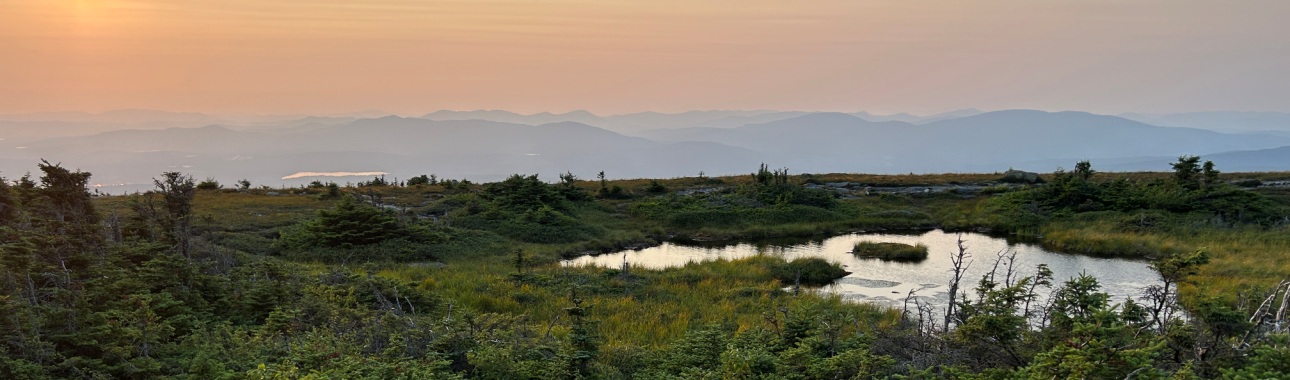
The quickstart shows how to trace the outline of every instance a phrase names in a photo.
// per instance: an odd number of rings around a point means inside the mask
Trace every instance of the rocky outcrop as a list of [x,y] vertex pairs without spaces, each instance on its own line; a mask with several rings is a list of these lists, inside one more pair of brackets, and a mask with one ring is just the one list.
[[1038,173],[1009,169],[1000,180],[1000,182],[1033,184],[1042,183],[1043,181]]

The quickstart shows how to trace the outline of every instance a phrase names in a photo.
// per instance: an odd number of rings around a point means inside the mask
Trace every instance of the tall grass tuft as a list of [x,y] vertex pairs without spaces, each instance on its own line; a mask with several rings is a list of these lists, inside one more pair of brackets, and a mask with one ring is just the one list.
[[858,257],[865,258],[874,258],[886,261],[920,261],[925,260],[928,256],[928,247],[920,243],[916,245],[911,245],[899,243],[879,242],[860,242],[855,245],[852,254]]

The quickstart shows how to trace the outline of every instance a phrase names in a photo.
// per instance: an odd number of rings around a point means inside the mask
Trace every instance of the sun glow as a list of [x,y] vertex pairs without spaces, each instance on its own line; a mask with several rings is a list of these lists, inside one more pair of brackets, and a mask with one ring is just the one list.
[[100,1],[86,0],[75,0],[73,7],[79,21],[84,21],[96,18],[102,9],[102,4]]
[[[1156,14],[1156,2],[1055,2],[929,0],[917,2],[822,0],[803,7],[772,0],[723,1],[449,0],[370,0],[365,2],[286,0],[0,0],[0,112],[78,109],[155,108],[270,113],[326,113],[341,109],[379,108],[394,112],[423,112],[429,103],[438,108],[501,108],[529,113],[578,109],[609,113],[649,110],[679,112],[697,108],[755,108],[934,112],[967,107],[1083,108],[1119,112],[1183,107],[1182,97],[1206,108],[1284,109],[1290,78],[1284,75],[1286,24],[1279,18],[1290,2],[1204,2],[1168,8],[1168,15],[1143,20],[1125,15]],[[1101,90],[1129,83],[1132,90],[1116,91],[1115,102]],[[1205,76],[1215,67],[1233,68],[1216,77]],[[1172,96],[1152,96],[1165,87]]]
[[52,13],[61,15],[51,15],[50,19],[55,20],[62,19],[67,25],[67,31],[79,36],[94,35],[101,35],[108,30],[108,26],[112,23],[114,17],[109,14],[110,8],[103,0],[76,0],[56,6],[62,9],[51,9]]

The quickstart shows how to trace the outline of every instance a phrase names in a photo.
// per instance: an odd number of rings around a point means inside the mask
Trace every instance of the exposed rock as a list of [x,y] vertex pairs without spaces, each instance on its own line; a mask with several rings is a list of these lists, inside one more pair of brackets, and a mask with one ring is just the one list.
[[1001,182],[1018,183],[1035,184],[1043,182],[1038,173],[1022,171],[1020,170],[1009,169],[1000,180]]

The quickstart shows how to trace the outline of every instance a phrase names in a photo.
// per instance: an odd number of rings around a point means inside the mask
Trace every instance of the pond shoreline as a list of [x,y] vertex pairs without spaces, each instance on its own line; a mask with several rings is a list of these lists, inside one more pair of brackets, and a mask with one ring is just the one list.
[[[763,255],[779,256],[785,260],[807,257],[817,257],[839,263],[850,274],[819,290],[834,293],[847,299],[901,305],[909,296],[928,302],[944,302],[948,297],[947,285],[950,255],[957,251],[957,243],[962,239],[973,262],[962,283],[969,290],[996,261],[1011,262],[1015,271],[1021,276],[1031,275],[1039,263],[1050,267],[1054,273],[1054,286],[1084,272],[1100,279],[1105,289],[1115,297],[1139,297],[1143,289],[1153,284],[1159,276],[1148,262],[1139,258],[1105,257],[1049,251],[1039,244],[1016,241],[974,232],[955,232],[936,229],[928,231],[919,231],[847,233],[825,236],[692,242],[668,241],[652,247],[620,251],[593,256],[584,256],[561,261],[561,265],[573,266],[592,265],[610,268],[620,267],[625,262],[635,268],[660,270],[666,268],[683,266],[688,263]],[[927,244],[931,253],[927,259],[915,262],[883,261],[855,257],[851,252],[855,244],[861,241]]]

